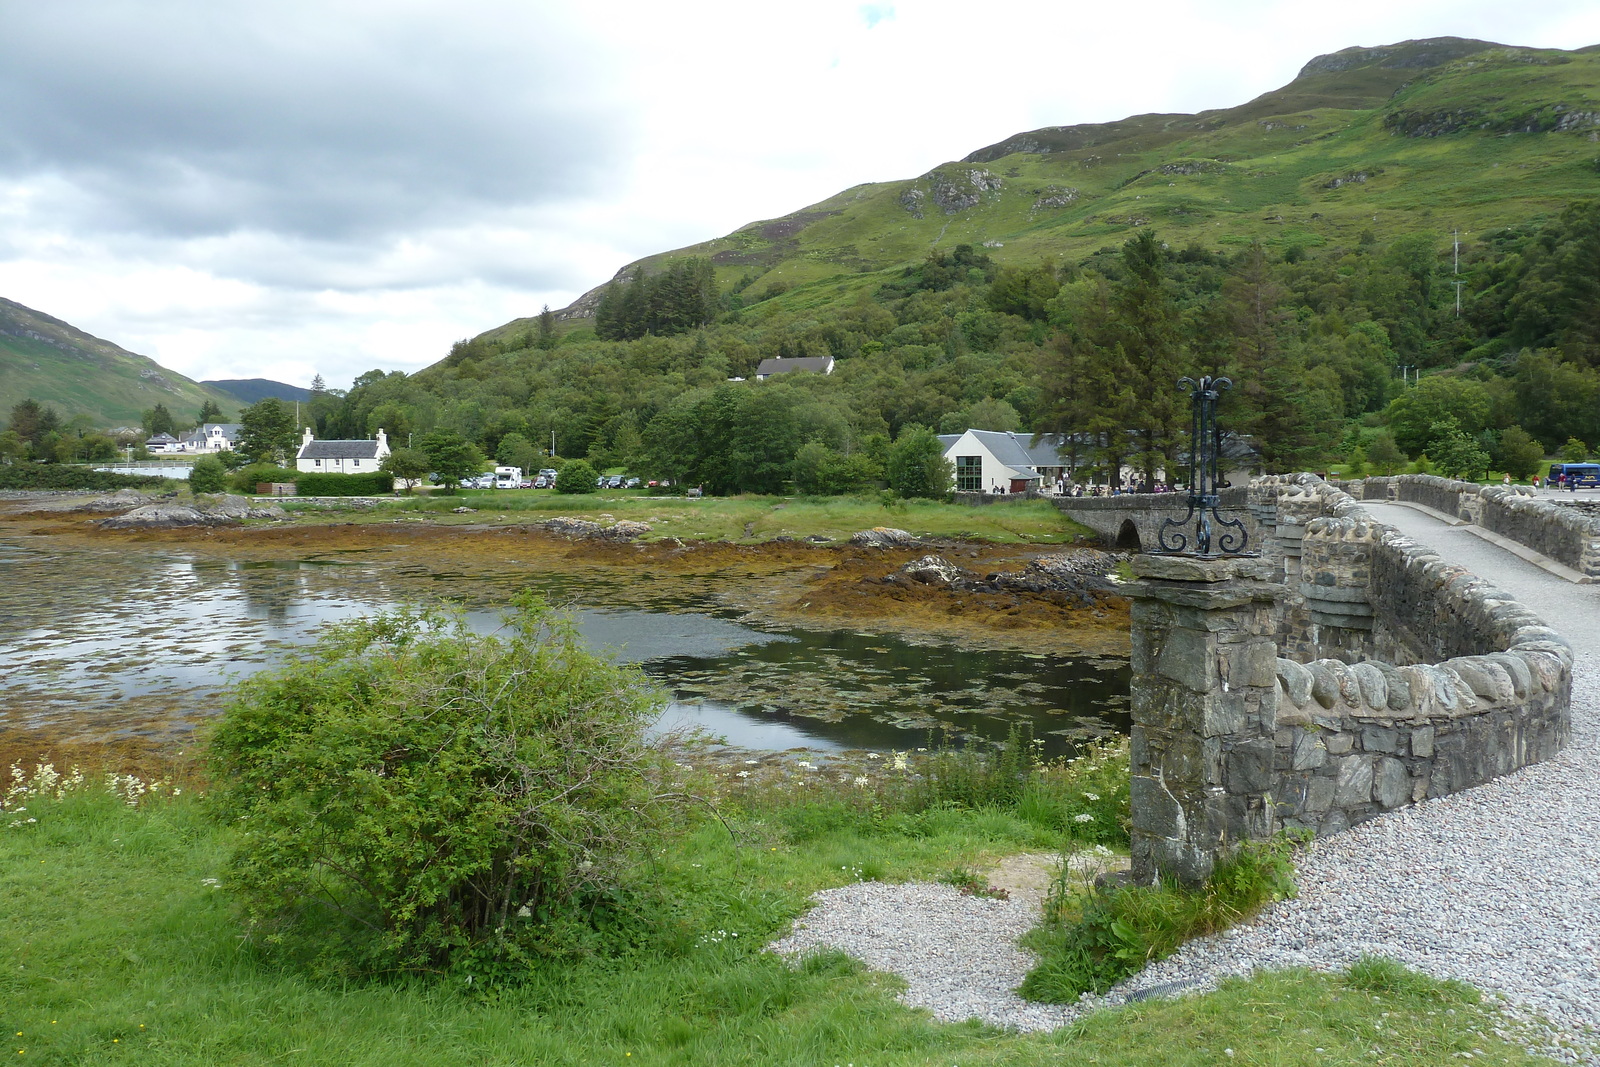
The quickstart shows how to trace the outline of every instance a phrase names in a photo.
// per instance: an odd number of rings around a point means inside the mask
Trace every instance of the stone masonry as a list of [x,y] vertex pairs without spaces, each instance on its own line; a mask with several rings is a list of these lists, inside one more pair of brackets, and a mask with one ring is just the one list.
[[1206,560],[1189,557],[1140,555],[1134,559],[1132,665],[1134,676],[1132,750],[1132,862],[1134,879],[1148,884],[1161,872],[1192,885],[1206,880],[1219,853],[1231,843],[1268,836],[1276,829],[1272,805],[1277,684],[1274,668],[1277,603],[1284,588],[1266,581],[1272,565],[1259,559]]
[[[1572,651],[1524,604],[1373,519],[1352,496],[1312,475],[1262,478],[1251,487],[1248,505],[1263,557],[1215,558],[1139,555],[1134,559],[1133,628],[1132,846],[1134,877],[1144,883],[1162,874],[1192,884],[1203,880],[1230,844],[1298,827],[1324,835],[1422,799],[1445,796],[1555,755],[1569,740]],[[1490,521],[1495,509],[1527,509],[1526,496],[1494,487],[1464,502],[1457,486],[1427,484],[1417,490],[1471,521]],[[1365,496],[1397,493],[1391,480],[1368,479]],[[1558,539],[1572,528],[1555,521]]]

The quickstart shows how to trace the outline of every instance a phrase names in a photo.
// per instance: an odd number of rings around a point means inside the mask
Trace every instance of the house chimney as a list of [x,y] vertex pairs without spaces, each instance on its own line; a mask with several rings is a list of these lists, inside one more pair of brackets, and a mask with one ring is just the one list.
[[376,436],[377,447],[376,451],[380,453],[388,451],[386,434],[384,428],[378,428]]
[[314,439],[312,430],[309,426],[305,426],[302,441],[302,448],[306,445],[310,444]]

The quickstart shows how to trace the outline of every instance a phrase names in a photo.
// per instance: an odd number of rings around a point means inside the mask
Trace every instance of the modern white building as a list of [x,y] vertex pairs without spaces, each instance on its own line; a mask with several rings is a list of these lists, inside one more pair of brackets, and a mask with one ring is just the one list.
[[970,429],[959,435],[941,435],[940,440],[946,446],[944,454],[955,468],[955,487],[958,492],[1014,493],[1053,487],[1070,474],[1067,459],[1061,455],[1054,436],[1044,436],[1034,446],[1032,434]]
[[382,461],[390,452],[385,431],[380,428],[373,440],[316,440],[310,428],[306,426],[301,445],[296,457],[296,470],[303,472],[357,474],[377,472]]

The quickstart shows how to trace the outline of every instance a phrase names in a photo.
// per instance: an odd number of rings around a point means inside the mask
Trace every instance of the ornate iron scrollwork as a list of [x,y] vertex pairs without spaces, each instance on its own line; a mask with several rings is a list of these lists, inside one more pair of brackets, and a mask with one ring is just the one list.
[[[1186,515],[1181,519],[1166,519],[1158,531],[1159,550],[1169,553],[1191,552],[1202,556],[1242,554],[1248,542],[1248,532],[1240,520],[1223,517],[1219,510],[1219,462],[1222,450],[1222,434],[1216,423],[1215,410],[1222,391],[1231,388],[1233,384],[1229,378],[1204,376],[1198,379],[1183,377],[1177,384],[1189,387],[1192,406],[1190,445],[1190,481]],[[1212,549],[1214,527],[1217,551]],[[1191,521],[1194,525],[1192,536],[1188,529]]]

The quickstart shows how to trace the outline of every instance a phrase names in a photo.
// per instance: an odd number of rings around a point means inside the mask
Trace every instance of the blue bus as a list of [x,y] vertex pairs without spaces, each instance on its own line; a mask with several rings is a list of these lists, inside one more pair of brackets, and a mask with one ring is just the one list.
[[1547,485],[1551,487],[1560,487],[1560,476],[1566,474],[1568,487],[1600,487],[1600,463],[1555,463],[1550,466]]

